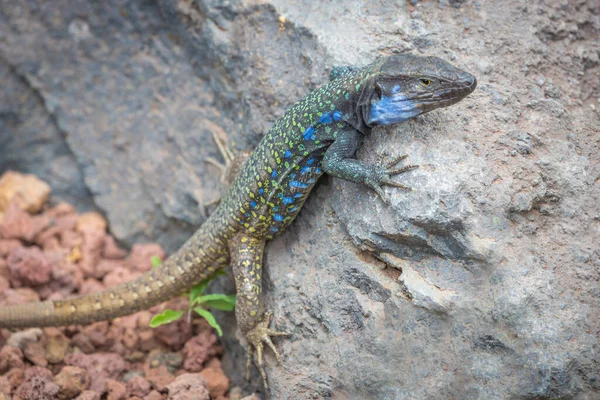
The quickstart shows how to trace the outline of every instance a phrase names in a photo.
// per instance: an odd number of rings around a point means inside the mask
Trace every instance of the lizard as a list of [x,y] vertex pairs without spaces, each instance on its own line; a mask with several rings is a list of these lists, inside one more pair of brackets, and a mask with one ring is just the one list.
[[374,127],[397,124],[432,110],[457,103],[474,91],[477,84],[475,77],[439,58],[406,54],[397,54],[379,58],[363,68],[351,67],[334,69],[327,84],[313,91],[278,118],[240,168],[228,191],[210,216],[182,247],[164,261],[161,267],[149,271],[137,279],[100,292],[58,301],[47,301],[0,307],[0,328],[54,326],[91,323],[130,314],[150,307],[176,296],[225,267],[232,266],[237,296],[235,313],[239,328],[248,342],[247,370],[249,375],[254,353],[264,386],[268,390],[263,354],[265,344],[272,350],[278,362],[282,359],[271,338],[288,334],[270,327],[271,311],[265,312],[260,295],[262,291],[261,279],[265,244],[286,229],[295,218],[318,179],[324,173],[349,181],[364,184],[385,202],[389,202],[382,187],[386,186],[409,189],[391,178],[414,168],[413,166],[396,167],[405,155],[386,162],[367,164],[353,157],[361,141]]

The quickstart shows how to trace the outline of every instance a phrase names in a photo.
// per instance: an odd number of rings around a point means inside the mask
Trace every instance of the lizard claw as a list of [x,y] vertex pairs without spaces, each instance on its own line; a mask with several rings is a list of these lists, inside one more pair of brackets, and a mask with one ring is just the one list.
[[405,155],[401,155],[393,159],[386,164],[386,167],[387,169],[391,168],[398,163],[408,157],[408,154],[403,154]]
[[400,183],[394,181],[390,179],[382,179],[381,182],[383,184],[394,187],[403,189],[409,191],[411,190],[411,188],[407,186]]
[[412,189],[407,186],[392,180],[391,177],[395,175],[401,174],[418,167],[417,165],[410,165],[394,168],[395,165],[409,156],[407,155],[402,155],[397,157],[396,157],[390,161],[379,165],[375,165],[373,178],[366,182],[378,195],[385,203],[389,204],[389,200],[387,199],[381,186],[385,185],[394,187],[409,191]]
[[263,320],[245,334],[246,338],[249,343],[248,353],[246,367],[246,376],[247,380],[250,380],[251,372],[252,356],[255,351],[257,366],[262,377],[265,391],[268,391],[268,386],[264,364],[263,354],[264,344],[266,344],[273,352],[279,364],[281,364],[282,360],[280,354],[273,343],[270,337],[277,336],[289,336],[291,333],[274,330],[269,328],[272,312],[270,310],[264,314]]
[[[213,133],[213,138],[224,161],[224,164],[211,157],[205,158],[204,161],[220,169],[221,173],[220,178],[220,182],[225,189],[229,187],[237,174],[251,154],[249,151],[243,151],[235,155],[233,151],[228,145],[227,142],[214,132]],[[202,204],[203,215],[206,216],[208,215],[207,209],[212,206],[220,203],[221,199],[220,197]]]
[[389,162],[385,165],[385,172],[389,175],[395,175],[403,173],[418,167],[418,165],[408,165],[399,168],[393,169],[393,167],[401,161],[405,160],[408,156],[409,155],[405,154],[395,158]]

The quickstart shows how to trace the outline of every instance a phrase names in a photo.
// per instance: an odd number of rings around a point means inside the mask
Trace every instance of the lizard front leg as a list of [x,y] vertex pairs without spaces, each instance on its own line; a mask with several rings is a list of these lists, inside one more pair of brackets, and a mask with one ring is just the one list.
[[393,168],[397,163],[405,159],[407,155],[397,157],[386,163],[373,165],[364,163],[358,160],[351,158],[362,140],[363,135],[352,127],[348,126],[335,131],[334,140],[327,150],[321,164],[325,172],[331,175],[350,181],[367,185],[375,191],[384,202],[389,202],[385,195],[381,186],[386,185],[400,188],[406,190],[410,190],[410,188],[392,180],[392,176],[406,172],[418,166],[410,165],[397,168]]
[[256,351],[257,365],[262,377],[266,392],[268,387],[264,366],[263,353],[264,344],[271,348],[278,362],[281,363],[281,357],[271,340],[271,336],[285,336],[289,334],[270,329],[269,325],[272,313],[270,312],[262,313],[261,300],[262,285],[261,281],[263,256],[265,241],[239,232],[235,237],[229,241],[229,248],[237,295],[236,306],[235,310],[237,323],[248,342],[247,379],[249,380],[253,352]]

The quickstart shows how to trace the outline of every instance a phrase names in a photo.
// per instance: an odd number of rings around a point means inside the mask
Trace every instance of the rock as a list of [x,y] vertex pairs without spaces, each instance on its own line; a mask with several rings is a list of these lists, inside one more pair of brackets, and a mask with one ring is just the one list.
[[235,386],[231,388],[229,392],[229,399],[232,400],[241,400],[242,398],[242,392],[243,394],[242,388],[238,386]]
[[50,364],[58,364],[63,362],[66,353],[69,348],[70,340],[60,331],[56,328],[46,328],[45,331],[46,341],[44,346],[45,350],[45,357]]
[[13,250],[7,258],[8,267],[11,272],[11,283],[16,287],[20,287],[24,285],[29,286],[38,286],[43,284],[49,282],[52,272],[52,267],[41,250],[36,247],[29,247],[27,248],[21,247]]
[[210,398],[217,398],[225,395],[229,388],[229,379],[225,375],[222,369],[220,362],[215,358],[199,373],[203,377],[210,394]]
[[115,241],[113,237],[108,234],[105,238],[104,245],[102,253],[102,257],[105,259],[117,260],[124,259],[127,255],[126,251],[119,248]]
[[107,385],[108,393],[107,400],[125,400],[127,393],[127,389],[126,385],[119,381],[112,379],[107,380]]
[[130,281],[135,279],[139,277],[142,273],[136,272],[131,271],[123,267],[118,267],[111,271],[104,277],[102,281],[105,287],[108,288],[116,286],[122,283]]
[[165,257],[165,253],[161,246],[155,243],[148,243],[146,244],[134,244],[128,257],[127,258],[127,263],[133,271],[144,272],[152,269],[152,257],[157,255],[162,261]]
[[136,312],[137,318],[136,323],[136,327],[140,329],[148,329],[149,326],[152,319],[154,315],[152,312],[148,311],[141,311],[137,313]]
[[33,175],[25,174],[21,174],[17,172],[7,171],[0,178],[0,212],[6,211],[11,203],[17,204],[21,209],[31,213],[36,213],[40,211],[42,207],[47,201],[51,193],[51,189],[49,185]]
[[150,382],[155,389],[159,391],[164,391],[166,388],[175,378],[169,371],[166,365],[161,365],[156,368],[152,368],[145,366],[144,370],[146,379]]
[[[59,228],[61,233],[75,231],[77,226],[78,216],[73,210],[73,212],[69,211],[69,212],[60,213],[59,215],[55,217],[55,226]],[[83,232],[76,232],[80,234]]]
[[15,397],[25,400],[54,400],[59,391],[59,387],[52,379],[52,373],[47,369],[39,367],[33,367],[27,369],[25,372],[25,377],[23,382],[16,390],[14,394]]
[[59,385],[60,389],[57,395],[58,399],[65,400],[73,399],[89,387],[91,381],[88,372],[84,369],[78,367],[66,366],[61,369],[61,372],[54,377],[55,382]]
[[12,392],[12,388],[8,378],[4,377],[5,376],[0,376],[0,395],[5,396],[7,397],[0,397],[0,399],[5,400],[3,399],[10,400],[9,396]]
[[149,354],[147,358],[147,363],[150,368],[157,368],[161,366],[166,366],[170,373],[174,373],[181,368],[183,361],[181,354],[177,352],[169,352],[155,351]]
[[28,343],[35,342],[39,341],[43,333],[42,329],[36,328],[28,328],[30,329],[14,332],[8,339],[6,343],[9,346],[17,347],[23,350]]
[[0,237],[2,237],[6,240],[17,239],[27,242],[34,242],[39,234],[51,224],[51,220],[47,215],[32,216],[18,207],[17,205],[13,203],[9,207],[4,214],[2,222],[0,225]]
[[9,239],[18,239],[26,241],[32,241],[36,233],[33,218],[28,213],[24,211],[15,203],[14,203],[4,210],[3,217],[0,226],[0,237],[6,240]]
[[53,375],[52,373],[49,369],[39,366],[35,366],[31,367],[26,367],[24,377],[25,381],[29,380],[34,377],[41,377],[47,379],[52,379]]
[[98,392],[90,390],[86,390],[74,399],[77,400],[100,400],[101,396]]
[[116,379],[122,373],[126,366],[125,362],[119,354],[109,353],[104,353],[86,354],[76,353],[67,356],[65,362],[69,365],[79,367],[85,370],[89,373],[91,380],[89,389],[98,392],[103,393],[108,390],[107,383],[109,379]]
[[166,400],[167,398],[167,396],[162,394],[159,392],[155,390],[154,390],[148,394],[148,395],[144,397],[144,400]]
[[77,213],[76,208],[72,205],[66,202],[60,202],[52,207],[48,209],[47,214],[51,217],[55,219],[59,219],[68,216],[75,216]]
[[0,302],[5,305],[13,305],[25,303],[38,301],[40,300],[39,296],[33,289],[29,288],[18,288],[16,289],[6,289],[2,292],[0,292]]
[[5,388],[4,390],[8,389],[9,394],[14,392],[23,382],[25,378],[25,372],[24,368],[13,368],[1,377],[3,380],[2,384]]
[[128,392],[131,396],[137,396],[142,398],[148,395],[151,391],[152,387],[149,381],[145,378],[141,376],[135,376],[127,382],[127,386]]
[[177,377],[172,383],[167,386],[168,392],[168,400],[209,400],[210,396],[204,380],[199,374],[186,373]]
[[127,383],[132,379],[135,377],[144,377],[144,372],[140,370],[129,370],[129,371],[125,373],[122,377],[122,381],[126,383]]
[[96,277],[96,267],[101,257],[104,245],[104,240],[106,236],[105,230],[101,229],[97,224],[94,223],[90,225],[80,225],[80,233],[83,239],[80,247],[80,259],[78,264],[84,274],[84,277]]
[[24,347],[23,352],[26,359],[30,361],[33,365],[44,367],[48,365],[48,362],[45,357],[45,352],[44,345],[40,342],[27,342]]
[[74,263],[70,261],[65,251],[61,249],[62,250],[44,251],[44,254],[49,264],[52,271],[51,280],[48,284],[44,285],[37,290],[44,299],[54,294],[59,294],[65,297],[70,295],[78,290],[83,285],[83,273]]
[[152,349],[156,348],[160,345],[158,341],[154,335],[154,329],[146,329],[138,332],[137,334],[139,338],[138,346],[140,350],[145,351],[149,351]]
[[19,240],[13,239],[0,239],[0,258],[6,257],[7,255],[15,249],[23,246],[23,245]]
[[183,352],[185,358],[184,365],[185,370],[191,372],[199,372],[204,368],[204,364],[210,359],[219,355],[222,351],[218,345],[218,339],[210,330],[201,332],[186,343],[184,347]]
[[110,351],[113,352],[124,355],[127,354],[128,356],[130,352],[128,352],[123,343],[124,333],[124,328],[116,324],[110,324],[107,336],[107,341],[110,345]]
[[[52,246],[56,245],[60,248],[68,250],[69,252],[80,251],[80,247],[83,241],[82,235],[75,231],[75,227],[77,219],[77,214],[73,213],[69,213],[65,214],[60,214],[53,219],[54,223],[48,228],[36,236],[36,243],[45,249],[50,250],[56,250],[56,248],[52,248]],[[71,256],[73,257],[72,262],[78,262],[79,258]]]
[[83,181],[83,175],[79,168],[76,157],[66,144],[67,137],[45,107],[47,103],[27,81],[15,79],[19,74],[6,63],[0,67],[0,78],[4,83],[4,90],[0,99],[3,110],[2,153],[0,159],[0,171],[6,171],[10,169],[34,174],[51,186],[54,200],[62,199],[76,203],[82,209],[93,209],[93,203],[89,198],[90,194]]
[[125,347],[131,350],[136,349],[139,342],[139,336],[135,329],[130,328],[126,328],[122,335],[120,339]]
[[24,367],[23,357],[23,353],[19,347],[7,345],[2,347],[0,351],[0,375],[11,369],[16,368],[20,369]]
[[86,354],[93,353],[96,349],[94,345],[88,336],[80,332],[73,336],[71,341],[73,348],[77,350]]
[[246,396],[241,399],[242,400],[263,400],[256,394],[251,394],[253,395]]
[[86,336],[88,341],[96,348],[105,350],[111,347],[114,343],[114,339],[108,336],[109,329],[111,324],[107,321],[102,321],[94,323],[84,326],[80,333]]
[[[10,269],[8,267],[7,263],[4,258],[0,258],[0,276],[3,280],[4,281],[9,282],[11,275]],[[10,286],[5,286],[7,287],[2,287],[2,291],[3,290],[9,287]]]
[[125,271],[129,272],[128,266],[124,260],[105,259],[101,259],[97,264],[95,270],[95,278],[100,279],[104,278],[108,274],[118,270],[121,271]]
[[78,232],[70,230],[62,229],[59,233],[60,244],[61,248],[69,250],[69,255],[68,260],[74,263],[80,261],[81,257],[81,253],[82,235]]
[[61,229],[56,226],[52,226],[47,229],[41,232],[37,235],[34,242],[45,250],[57,250],[61,249],[60,237]]
[[97,280],[93,278],[88,278],[82,283],[80,291],[81,294],[85,294],[96,293],[101,291],[104,290],[104,285],[100,282]]
[[77,232],[82,233],[89,231],[97,231],[106,232],[107,227],[107,223],[103,216],[96,212],[88,212],[90,213],[85,213],[78,216],[76,224],[76,228]]
[[[188,319],[183,317],[178,320],[168,324],[160,326],[154,329],[154,337],[173,350],[179,350],[192,336],[192,326]],[[185,310],[189,306],[187,298],[179,297],[169,301],[164,307],[168,309],[179,310]]]

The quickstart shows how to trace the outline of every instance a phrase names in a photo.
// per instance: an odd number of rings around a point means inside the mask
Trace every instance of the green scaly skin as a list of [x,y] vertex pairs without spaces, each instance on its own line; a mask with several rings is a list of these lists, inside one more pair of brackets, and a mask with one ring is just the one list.
[[0,327],[52,326],[88,323],[115,318],[148,308],[177,295],[228,265],[232,266],[236,283],[237,294],[236,317],[241,330],[249,342],[249,366],[253,350],[256,351],[258,365],[266,388],[267,384],[263,363],[263,344],[269,345],[279,361],[281,359],[269,337],[286,334],[269,329],[270,313],[263,313],[260,301],[263,250],[266,242],[280,233],[293,221],[319,177],[325,172],[343,179],[364,184],[373,189],[386,202],[382,185],[406,188],[390,178],[413,167],[394,168],[400,157],[385,165],[368,165],[352,158],[364,135],[369,133],[373,126],[394,124],[431,110],[456,103],[473,91],[476,85],[475,78],[438,58],[396,55],[379,59],[365,68],[346,67],[335,70],[330,83],[312,92],[278,119],[243,166],[216,210],[192,237],[159,268],[151,270],[138,279],[103,292],[61,301],[32,303],[0,308]]

